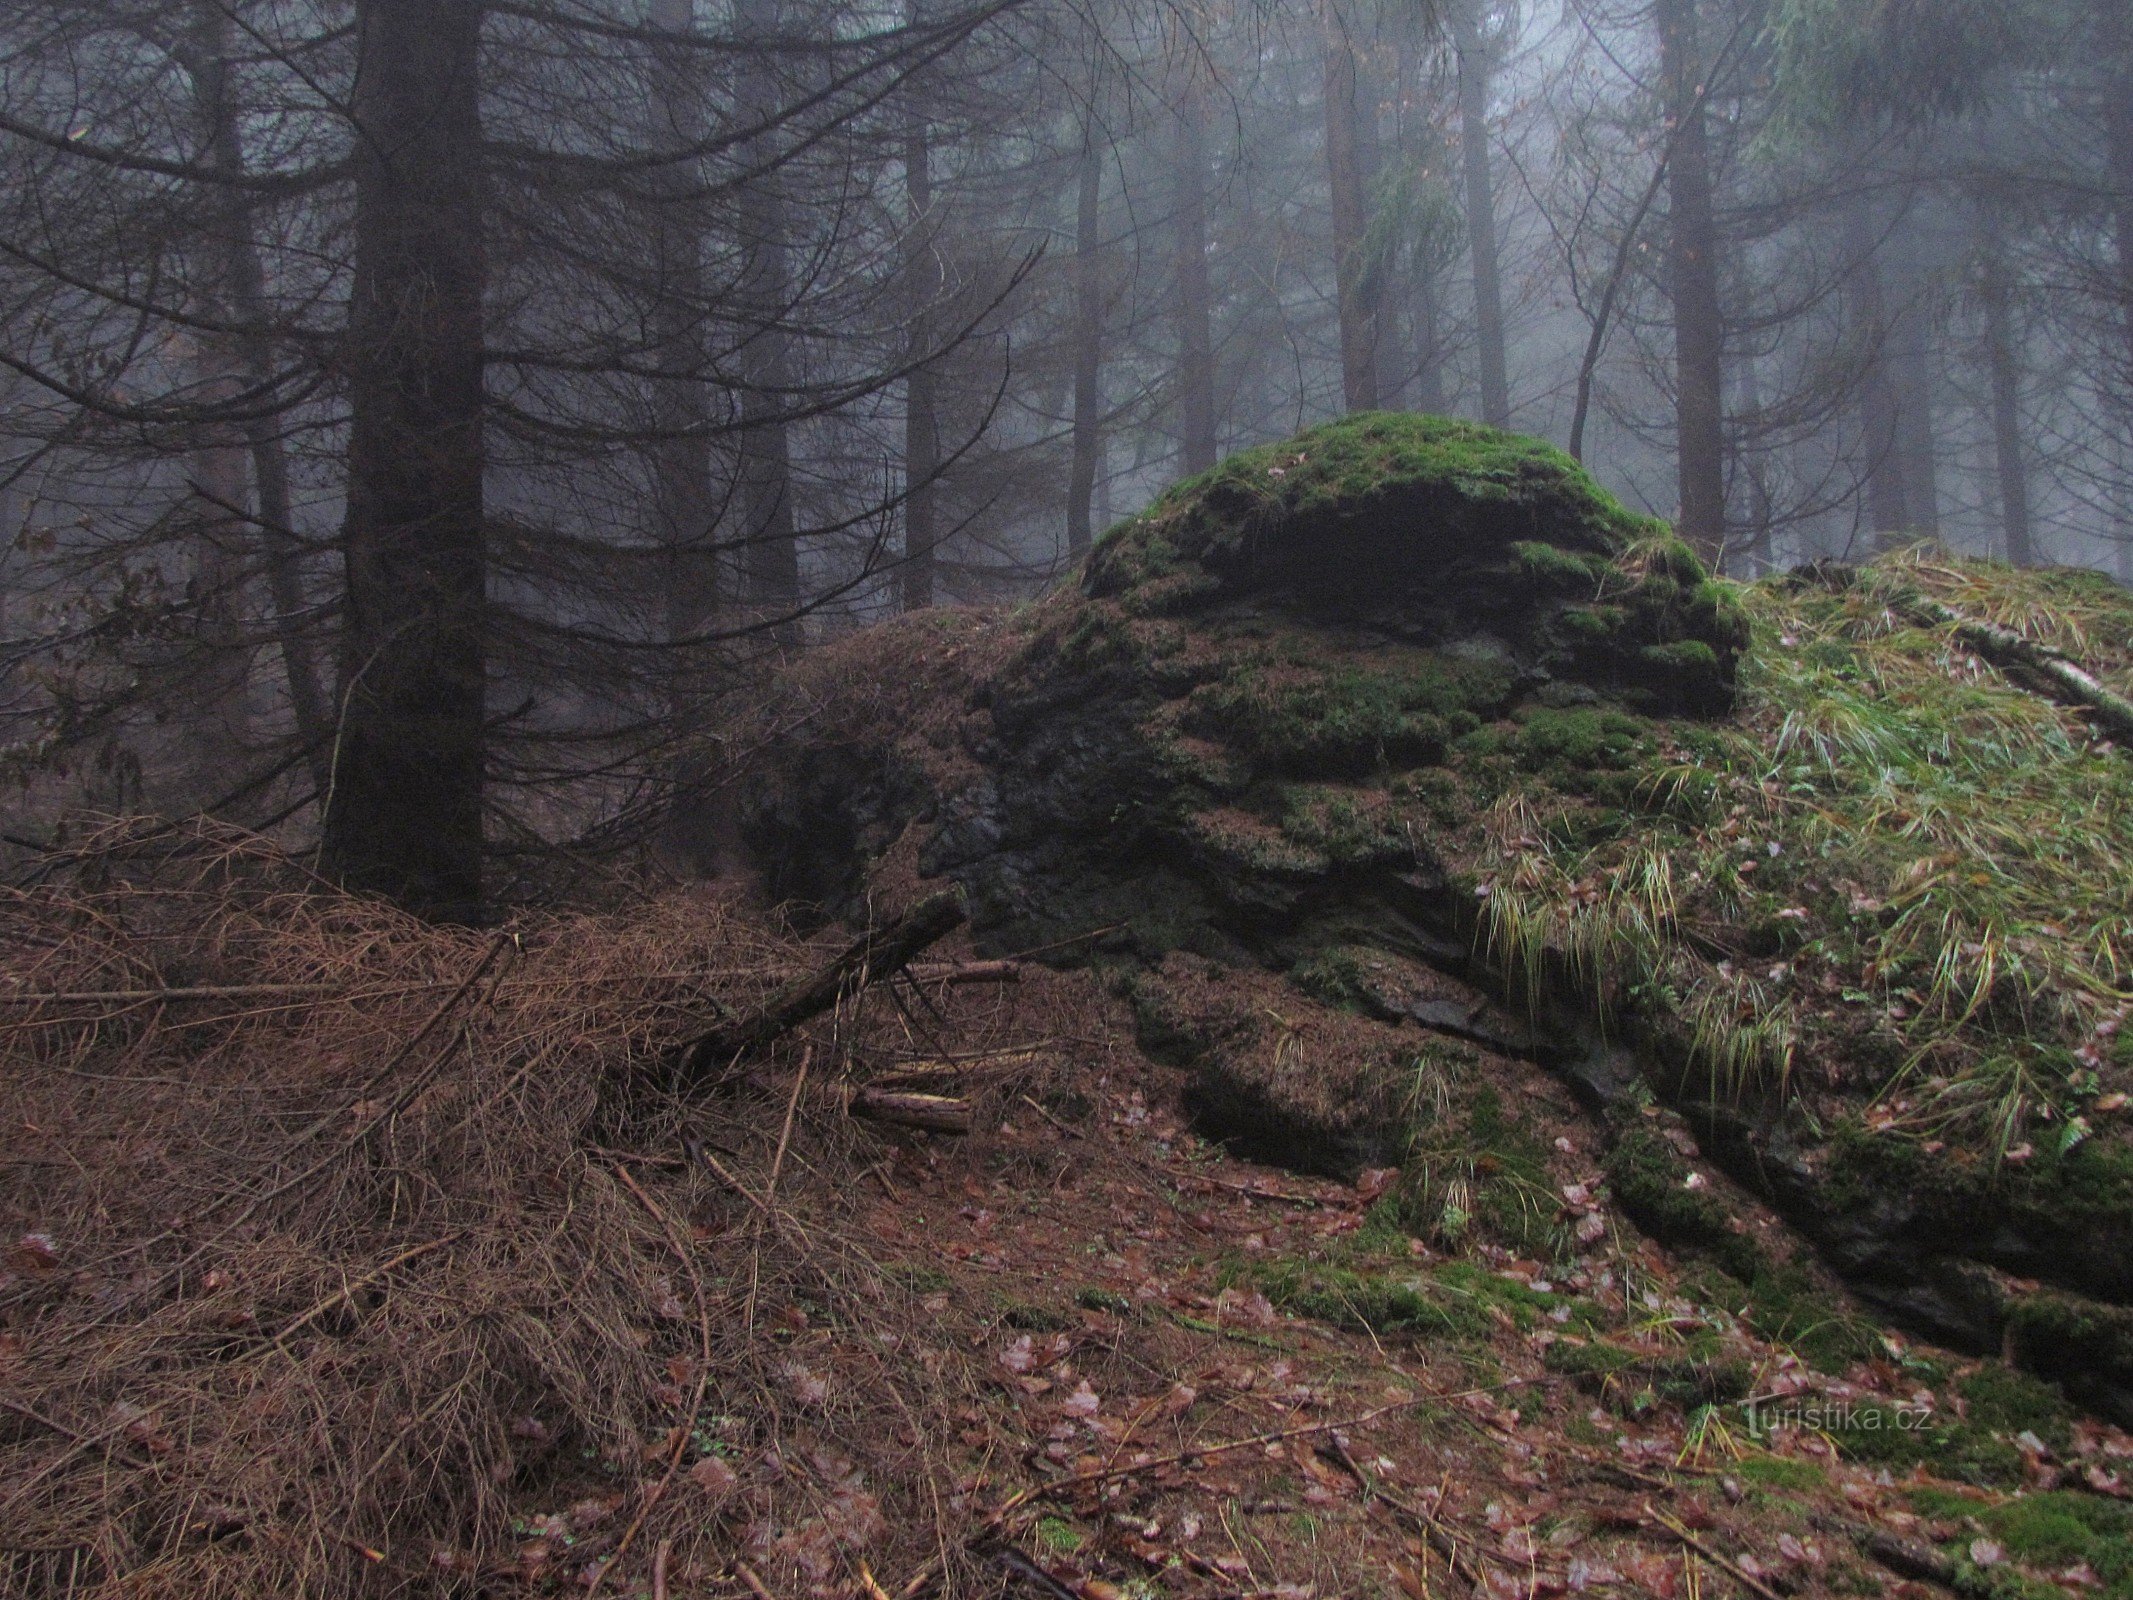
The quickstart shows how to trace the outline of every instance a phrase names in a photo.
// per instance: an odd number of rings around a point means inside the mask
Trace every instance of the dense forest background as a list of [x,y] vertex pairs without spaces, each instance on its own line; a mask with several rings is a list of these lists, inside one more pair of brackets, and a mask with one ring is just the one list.
[[716,856],[716,790],[737,752],[731,708],[768,663],[905,610],[1028,595],[1070,570],[1106,526],[1225,454],[1353,409],[1447,411],[1549,438],[1736,577],[1928,539],[2013,562],[2133,570],[2133,32],[2119,0],[1324,0],[1320,3],[872,0],[21,0],[0,23],[0,737],[13,850],[48,850],[83,813],[208,811],[286,833],[340,879],[449,917],[535,885],[551,867],[653,842],[686,865]]

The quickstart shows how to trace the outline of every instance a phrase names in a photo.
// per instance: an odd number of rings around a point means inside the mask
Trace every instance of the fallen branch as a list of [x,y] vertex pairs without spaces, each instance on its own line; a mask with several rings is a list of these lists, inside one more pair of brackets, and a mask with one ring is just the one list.
[[1656,1510],[1648,1500],[1642,1508],[1647,1516],[1674,1537],[1685,1547],[1724,1572],[1763,1600],[1785,1600],[1777,1591],[1698,1538],[1682,1522]]
[[966,1099],[916,1092],[863,1087],[852,1092],[846,1106],[851,1115],[888,1124],[939,1133],[968,1134],[973,1126],[972,1108]]
[[682,1047],[677,1064],[678,1085],[686,1091],[723,1076],[732,1064],[837,1004],[840,999],[908,965],[915,956],[961,926],[967,915],[957,894],[947,892],[928,898],[904,916],[862,936],[816,972],[785,986],[759,1005]]
[[1477,1594],[1486,1592],[1482,1573],[1461,1550],[1457,1538],[1429,1511],[1402,1498],[1368,1476],[1336,1433],[1327,1443],[1333,1456],[1353,1477],[1367,1502],[1382,1502],[1403,1516],[1419,1531],[1448,1567]]
[[2116,741],[2133,751],[2133,703],[2108,688],[2074,660],[2053,648],[2033,642],[1997,624],[1970,619],[1922,595],[1906,602],[1904,607],[1917,620],[1950,628],[1960,643],[2002,671],[2023,671],[2042,681],[2048,697],[2087,716]]
[[1019,983],[1023,974],[1021,964],[1016,960],[1002,959],[945,964],[932,964],[912,967],[910,975],[916,982],[954,986],[962,985]]
[[[1893,610],[1917,626],[1948,628],[1958,643],[2004,673],[2023,673],[2040,686],[2033,691],[2086,716],[2123,747],[2133,753],[2133,702],[2110,689],[2071,657],[1998,624],[1969,617],[1929,597],[1907,583],[1891,583],[1877,590]],[[1798,570],[1796,577],[1841,592],[1860,582],[1860,570],[1840,563],[1816,563]]]

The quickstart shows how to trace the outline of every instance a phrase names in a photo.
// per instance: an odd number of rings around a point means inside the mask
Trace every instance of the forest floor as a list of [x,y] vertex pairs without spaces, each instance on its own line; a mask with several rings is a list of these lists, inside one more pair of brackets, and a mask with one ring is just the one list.
[[[705,1596],[1421,1596],[2125,1593],[2133,1578],[2127,1435],[2074,1417],[2044,1384],[1897,1339],[1765,1341],[1704,1293],[1708,1272],[1646,1240],[1611,1208],[1595,1126],[1539,1067],[1474,1050],[1460,1093],[1498,1108],[1474,1174],[1515,1165],[1541,1231],[1498,1227],[1478,1200],[1470,1231],[1412,1237],[1390,1169],[1345,1184],[1241,1161],[1191,1131],[1185,1074],[1144,1057],[1121,981],[1024,961],[1014,982],[959,982],[950,948],[779,1039],[715,1092],[673,1096],[650,1064],[838,948],[715,895],[690,891],[489,933],[439,929],[299,887],[258,847],[215,839],[190,891],[122,884],[21,893],[9,901],[0,1282],[0,1593],[20,1596],[354,1594]],[[859,1085],[954,1092],[973,1113],[966,1137],[887,1127],[848,1114]],[[1332,1048],[1317,1002],[1290,988],[1264,997],[1301,1052]],[[1692,1187],[1726,1181],[1692,1160]]]

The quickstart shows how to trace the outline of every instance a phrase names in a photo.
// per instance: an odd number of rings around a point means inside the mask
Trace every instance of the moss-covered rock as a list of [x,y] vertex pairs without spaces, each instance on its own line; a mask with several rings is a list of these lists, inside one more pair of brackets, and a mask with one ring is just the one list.
[[[1364,414],[1232,458],[1106,536],[1077,588],[1017,613],[974,648],[951,626],[882,629],[875,664],[844,644],[794,690],[800,731],[760,764],[744,816],[775,890],[845,908],[877,858],[963,886],[984,949],[1059,948],[1133,970],[1143,1042],[1190,1066],[1202,1126],[1258,1154],[1333,1173],[1415,1154],[1406,1196],[1419,1232],[1440,1234],[1451,1211],[1544,1255],[1550,1226],[1483,1217],[1482,1189],[1513,1205],[1517,1184],[1478,1185],[1455,1206],[1429,1188],[1435,1162],[1402,1094],[1418,1079],[1416,1035],[1467,1040],[1559,1068],[1596,1111],[1651,1094],[1682,1122],[1616,1124],[1607,1177],[1622,1211],[1706,1272],[1713,1298],[1826,1367],[1872,1354],[1872,1334],[1828,1296],[1824,1265],[1891,1320],[1975,1354],[2011,1347],[2082,1403],[2133,1419],[2133,1050],[2120,1026],[2133,933],[2133,764],[2024,685],[1992,679],[1944,629],[1906,623],[1899,596],[1920,594],[2076,653],[2109,682],[2133,682],[2133,602],[2106,584],[1903,556],[1833,585],[1823,573],[1741,587],[1714,579],[1666,528],[1625,511],[1547,445],[1444,419]],[[1276,991],[1228,1022],[1203,1004],[1226,972],[1279,988],[1284,973],[1320,1003],[1324,1051],[1302,1049]],[[1813,1254],[1750,1231],[1691,1171],[1677,1141],[1789,1222]],[[1399,974],[1415,968],[1467,986],[1458,1004]],[[1207,993],[1182,995],[1185,957]]]

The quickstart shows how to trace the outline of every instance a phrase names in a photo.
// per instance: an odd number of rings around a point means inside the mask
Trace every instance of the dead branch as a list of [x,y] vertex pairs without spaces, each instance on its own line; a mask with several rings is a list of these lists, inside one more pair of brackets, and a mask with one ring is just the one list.
[[911,976],[916,982],[952,986],[983,984],[1020,983],[1022,975],[1022,963],[1010,959],[944,964],[930,964],[912,967]]
[[1712,1564],[1763,1600],[1784,1600],[1777,1591],[1701,1540],[1680,1521],[1656,1510],[1648,1500],[1642,1508],[1645,1514],[1688,1549]]
[[959,1098],[915,1092],[864,1087],[853,1091],[846,1105],[851,1115],[873,1121],[932,1132],[966,1134],[972,1130],[973,1118],[969,1101]]
[[768,1000],[682,1047],[677,1073],[681,1089],[695,1089],[724,1074],[731,1064],[834,1006],[839,999],[909,965],[912,958],[961,926],[967,916],[959,896],[951,891],[930,897],[902,917],[866,933],[819,970],[778,990]]

